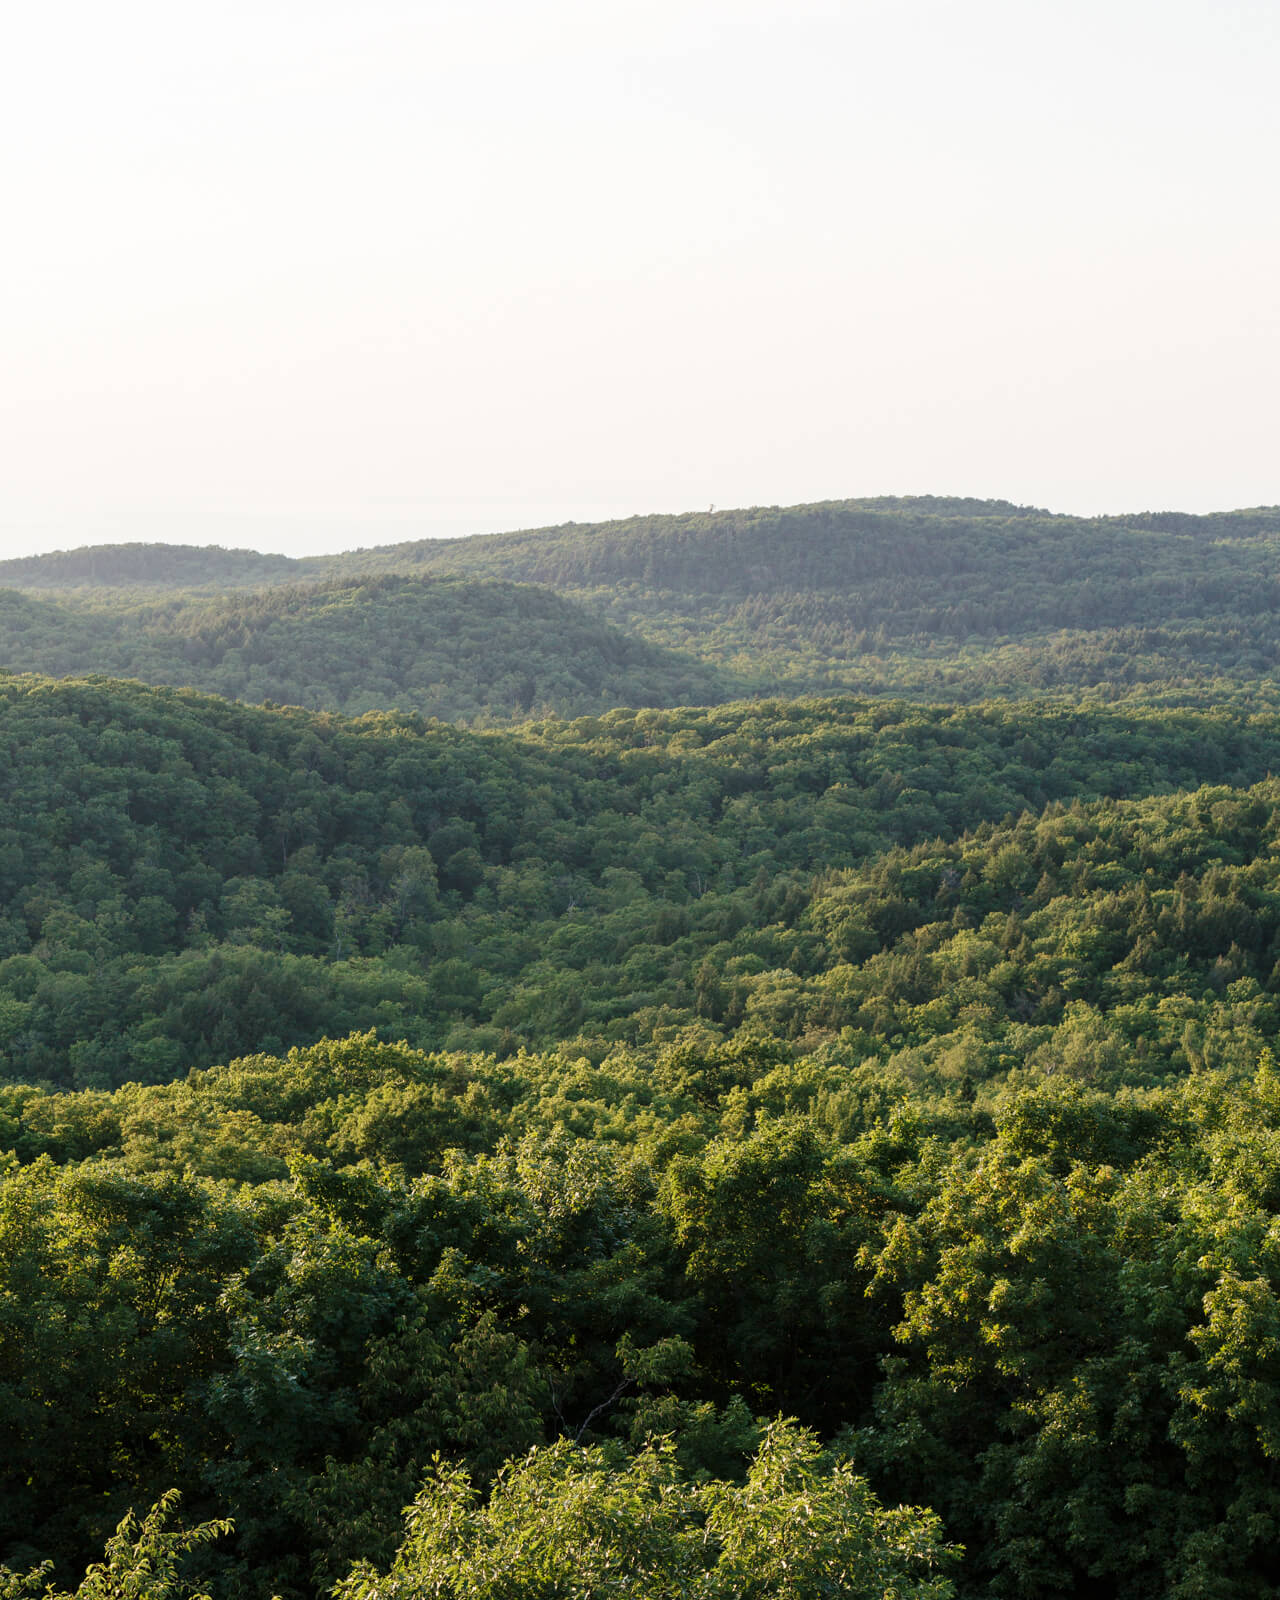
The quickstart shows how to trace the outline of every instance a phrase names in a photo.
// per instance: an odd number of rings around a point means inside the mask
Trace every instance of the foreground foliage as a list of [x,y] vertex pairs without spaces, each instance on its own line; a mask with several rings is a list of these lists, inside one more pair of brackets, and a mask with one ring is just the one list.
[[743,1484],[689,1481],[680,1472],[671,1449],[647,1449],[620,1465],[616,1454],[598,1448],[583,1452],[564,1441],[504,1470],[483,1504],[464,1471],[434,1465],[407,1516],[407,1536],[387,1574],[360,1568],[336,1591],[340,1600],[389,1600],[402,1596],[440,1596],[455,1600],[517,1600],[598,1595],[627,1600],[813,1600],[823,1596],[878,1600],[890,1593],[904,1600],[948,1600],[953,1587],[937,1570],[948,1554],[939,1544],[936,1519],[908,1508],[885,1512],[846,1464],[825,1464],[812,1438],[777,1424],[767,1429]]
[[[237,1533],[200,1556],[193,1578],[221,1594],[313,1594],[364,1561],[362,1584],[407,1583],[412,1564],[458,1560],[458,1546],[422,1544],[433,1509],[398,1560],[401,1509],[428,1478],[477,1549],[502,1552],[512,1506],[538,1524],[602,1497],[600,1513],[679,1471],[669,1510],[718,1479],[734,1518],[750,1521],[751,1461],[765,1439],[793,1441],[802,1482],[817,1467],[804,1437],[768,1432],[768,1418],[789,1413],[840,1442],[886,1504],[931,1505],[947,1538],[967,1547],[960,1588],[970,1595],[1263,1596],[1274,1593],[1280,1261],[1280,1078],[1268,1061],[1248,1077],[1202,1068],[1159,1089],[1090,1087],[1055,1076],[1000,1091],[986,1107],[920,1091],[889,1068],[798,1057],[776,1043],[675,1046],[651,1069],[638,1063],[430,1056],[365,1038],[197,1075],[189,1084],[74,1096],[23,1093],[0,1197],[0,1554],[13,1567],[52,1555],[74,1574],[124,1512],[177,1483],[197,1516],[233,1516]],[[506,1464],[560,1437],[525,1478]],[[759,1492],[760,1515],[786,1493]]]
[[180,1570],[183,1558],[196,1548],[232,1531],[229,1521],[213,1521],[191,1529],[171,1529],[166,1525],[180,1498],[172,1492],[164,1496],[141,1521],[129,1512],[106,1543],[103,1561],[91,1565],[72,1596],[47,1582],[51,1568],[49,1563],[22,1575],[0,1567],[0,1600],[181,1600],[191,1594],[190,1584],[184,1582]]
[[[957,1554],[940,1543],[936,1518],[910,1508],[885,1511],[847,1464],[826,1458],[810,1435],[778,1423],[767,1429],[743,1484],[687,1479],[668,1445],[635,1454],[559,1442],[504,1468],[483,1500],[464,1471],[434,1459],[406,1518],[406,1535],[386,1575],[361,1562],[334,1590],[335,1600],[438,1596],[442,1600],[565,1600],[591,1595],[638,1600],[883,1600],[949,1600],[955,1590],[942,1572]],[[0,1600],[198,1600],[182,1558],[233,1529],[227,1520],[172,1531],[166,1525],[179,1497],[170,1492],[140,1521],[128,1513],[72,1596],[48,1583],[50,1564],[20,1575],[0,1566]]]

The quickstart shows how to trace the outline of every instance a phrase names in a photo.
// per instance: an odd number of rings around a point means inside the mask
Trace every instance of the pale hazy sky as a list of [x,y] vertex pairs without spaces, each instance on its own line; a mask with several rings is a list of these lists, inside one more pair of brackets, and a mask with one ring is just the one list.
[[377,0],[43,1],[9,9],[0,47],[0,542],[5,554],[135,537],[304,551],[629,513],[890,493],[975,493],[1077,511],[1227,507],[1280,501],[1280,14],[1279,0]]

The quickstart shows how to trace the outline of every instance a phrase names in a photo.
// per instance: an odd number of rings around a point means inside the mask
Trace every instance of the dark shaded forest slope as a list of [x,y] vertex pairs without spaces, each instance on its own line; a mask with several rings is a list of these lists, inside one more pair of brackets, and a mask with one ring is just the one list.
[[0,591],[0,664],[10,670],[68,676],[96,673],[197,689],[253,703],[273,702],[352,714],[392,708],[452,721],[508,720],[533,714],[582,715],[624,704],[637,706],[717,703],[730,697],[724,673],[687,654],[644,642],[545,589],[496,581],[394,576],[201,597],[186,591],[148,601],[78,604],[56,595]]

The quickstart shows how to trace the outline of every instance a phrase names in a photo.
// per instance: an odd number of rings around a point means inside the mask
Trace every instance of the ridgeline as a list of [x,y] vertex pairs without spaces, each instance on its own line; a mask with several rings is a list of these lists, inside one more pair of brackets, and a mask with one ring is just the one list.
[[[304,560],[178,547],[105,547],[0,563],[0,586],[48,593],[95,615],[66,671],[124,671],[90,636],[112,631],[104,615],[170,594],[187,597],[170,645],[159,645],[168,623],[154,611],[143,622],[174,675],[183,670],[175,657],[189,633],[234,626],[225,610],[198,619],[191,611],[222,590],[362,580],[372,575],[450,576],[547,588],[648,644],[691,655],[725,675],[724,694],[848,692],[953,700],[1083,692],[1114,698],[1138,694],[1171,702],[1280,704],[1280,666],[1271,619],[1280,603],[1280,509],[1267,508],[1197,517],[1171,513],[1083,519],[1000,502],[925,498],[842,502],[674,516],[406,544]],[[6,638],[1,659],[16,670],[40,666]],[[405,688],[392,679],[387,692],[406,710]],[[179,675],[157,680],[217,687]],[[314,687],[340,703],[327,678]]]

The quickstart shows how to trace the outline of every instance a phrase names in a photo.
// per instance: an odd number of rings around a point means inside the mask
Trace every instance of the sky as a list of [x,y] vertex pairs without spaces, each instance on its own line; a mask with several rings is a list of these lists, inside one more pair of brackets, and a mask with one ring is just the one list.
[[1172,508],[1200,511],[1280,502],[1280,12],[1275,0],[410,0],[225,0],[199,7],[159,0],[48,0],[10,11],[0,63],[0,549],[7,555],[126,539],[213,543],[296,553],[631,514],[886,494],[977,494],[1080,513]]

